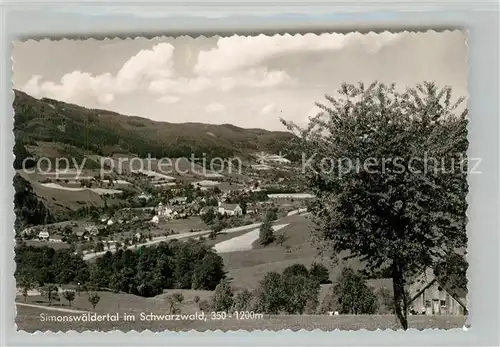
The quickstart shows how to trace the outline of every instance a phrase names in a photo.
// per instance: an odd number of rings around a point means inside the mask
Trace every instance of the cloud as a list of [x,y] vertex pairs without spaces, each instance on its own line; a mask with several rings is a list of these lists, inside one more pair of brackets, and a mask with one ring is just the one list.
[[377,34],[373,33],[365,35],[359,33],[343,34],[329,33],[318,35],[314,34],[296,35],[281,35],[269,36],[261,35],[253,37],[237,36],[219,38],[216,47],[207,51],[200,52],[197,63],[194,70],[198,75],[213,75],[257,65],[261,63],[266,59],[279,54],[303,51],[318,51],[339,50],[345,47],[348,43],[354,42],[365,45],[370,52],[376,52],[383,46],[388,44],[399,38],[402,34],[386,32]]
[[205,107],[205,111],[209,113],[217,113],[226,111],[226,107],[223,105],[219,103],[211,103]]
[[275,86],[292,81],[291,77],[284,71],[272,70],[270,71],[264,67],[259,69],[250,69],[246,71],[242,71],[231,75],[213,76],[197,76],[190,78],[183,77],[158,79],[151,82],[148,87],[148,91],[159,94],[172,93],[183,94],[201,92],[208,89],[214,89],[224,93],[232,90],[237,87],[265,88]]
[[166,78],[174,75],[173,62],[173,54],[174,48],[171,44],[165,43],[160,43],[147,50],[142,50],[125,62],[114,77],[109,73],[94,75],[76,70],[66,74],[61,78],[59,82],[47,81],[43,81],[41,76],[35,75],[26,83],[22,89],[33,96],[45,96],[71,102],[76,102],[88,99],[90,97],[95,98],[97,102],[106,104],[112,102],[117,94],[127,94],[142,88],[148,85],[150,80],[159,78]]
[[69,102],[85,103],[93,100],[99,104],[110,104],[120,95],[127,95],[139,91],[146,91],[166,97],[161,102],[173,103],[169,95],[197,93],[212,89],[221,92],[228,92],[238,88],[267,88],[296,83],[286,71],[277,69],[270,69],[262,65],[266,59],[279,54],[289,54],[302,51],[325,51],[339,50],[352,43],[360,44],[369,52],[376,52],[397,39],[402,35],[386,32],[378,34],[322,34],[259,36],[254,37],[236,36],[219,38],[215,48],[199,52],[190,77],[177,75],[173,60],[175,47],[169,43],[157,43],[149,49],[141,50],[127,60],[121,67],[116,74],[106,73],[98,75],[77,70],[67,73],[58,81],[45,81],[41,75],[33,75],[21,89],[36,97],[49,97]]
[[171,96],[167,95],[162,97],[161,97],[157,99],[157,101],[162,103],[173,104],[179,102],[180,98],[181,97],[175,96]]
[[[58,82],[50,81],[44,81],[40,75],[34,75],[21,89],[36,97],[45,96],[69,102],[79,103],[93,99],[102,104],[109,104],[114,100],[116,95],[124,95],[143,90],[162,95],[198,93],[210,89],[226,92],[230,91],[237,87],[262,88],[271,87],[293,81],[285,71],[262,68],[250,68],[246,70],[228,74],[210,75],[195,75],[191,77],[180,76],[176,74],[173,61],[174,46],[168,43],[159,43],[148,49],[141,50],[124,63],[115,75],[108,73],[97,75],[76,70],[66,74]],[[172,103],[172,99],[167,97],[160,102]]]
[[114,99],[114,95],[110,93],[109,93],[107,94],[106,94],[98,96],[98,102],[101,104],[110,104]]
[[272,103],[265,106],[261,109],[260,114],[264,115],[268,115],[273,113],[276,112],[276,108],[275,104],[272,104]]

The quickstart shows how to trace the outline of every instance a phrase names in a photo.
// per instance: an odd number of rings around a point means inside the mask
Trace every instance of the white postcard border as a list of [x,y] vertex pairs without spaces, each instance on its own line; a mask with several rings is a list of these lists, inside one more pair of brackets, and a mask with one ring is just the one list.
[[[171,4],[153,1],[125,6],[116,1],[71,4],[61,1],[52,1],[52,5],[44,5],[41,1],[7,4],[2,8],[2,90],[0,94],[4,112],[0,126],[2,179],[0,219],[1,265],[1,309],[0,343],[7,346],[110,345],[132,346],[137,345],[205,345],[209,346],[244,345],[461,345],[489,346],[498,345],[499,307],[499,181],[500,177],[498,57],[499,51],[498,14],[491,10],[495,8],[492,1],[471,2],[445,1],[432,5],[409,2],[381,2],[376,4],[366,1],[332,4],[320,1],[295,3],[291,7],[286,1],[274,1],[266,5],[240,1],[232,6],[223,0],[212,6],[200,1]],[[381,31],[426,30],[430,28],[440,31],[446,29],[468,29],[469,95],[470,124],[469,129],[469,157],[482,157],[482,175],[470,175],[468,243],[470,329],[411,331],[380,331],[373,333],[362,331],[309,332],[265,331],[158,333],[144,332],[68,333],[38,332],[34,334],[17,332],[13,321],[15,316],[14,253],[14,241],[12,227],[14,222],[12,178],[14,174],[12,166],[13,129],[11,52],[13,40],[32,38],[126,37],[166,35],[173,36],[184,34],[194,36],[205,35],[297,33],[332,31]]]

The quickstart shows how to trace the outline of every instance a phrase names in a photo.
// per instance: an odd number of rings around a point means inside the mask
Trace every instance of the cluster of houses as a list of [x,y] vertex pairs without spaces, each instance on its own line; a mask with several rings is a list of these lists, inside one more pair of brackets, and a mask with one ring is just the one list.
[[[155,223],[159,223],[160,219],[166,219],[183,218],[187,216],[186,209],[183,209],[182,206],[172,204],[172,200],[169,200],[169,204],[163,204],[161,201],[155,209],[156,214],[152,217],[151,222]],[[232,204],[224,203],[219,201],[217,206],[206,206],[200,209],[196,214],[203,215],[209,212],[209,210],[213,210],[217,213],[228,216],[239,216],[243,215],[243,211],[242,207],[238,204]],[[256,209],[252,208],[247,208],[246,214],[247,213],[251,214],[256,213]],[[205,202],[203,198],[201,201]]]

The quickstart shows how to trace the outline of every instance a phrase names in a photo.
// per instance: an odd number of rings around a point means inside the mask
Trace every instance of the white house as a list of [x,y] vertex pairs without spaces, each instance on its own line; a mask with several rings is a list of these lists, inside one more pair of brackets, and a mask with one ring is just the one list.
[[187,201],[187,197],[177,197],[169,200],[169,204],[185,204]]
[[218,213],[227,215],[232,216],[242,215],[242,211],[241,207],[237,204],[225,204],[219,203],[218,209]]
[[89,225],[85,227],[84,230],[90,234],[90,235],[94,236],[98,235],[99,231],[97,227],[94,225]]
[[269,162],[277,163],[282,164],[288,164],[292,162],[281,155],[267,155],[264,159],[264,161]]
[[110,226],[114,224],[113,220],[111,219],[110,218],[107,222],[107,225]]
[[433,270],[430,268],[423,273],[410,285],[409,292],[411,298],[409,306],[410,310],[419,314],[434,315],[463,315],[467,314],[467,299],[466,301],[467,291],[440,283],[434,274]]
[[151,222],[157,224],[159,223],[159,219],[157,215],[155,215],[151,220]]
[[160,216],[171,217],[173,212],[173,210],[169,207],[165,205],[164,205],[160,202],[157,207],[156,210],[157,215]]
[[149,194],[141,193],[138,197],[138,199],[147,200],[151,199],[153,197]]
[[49,234],[47,231],[40,231],[40,233],[38,235],[39,238],[42,239],[48,240],[50,235]]

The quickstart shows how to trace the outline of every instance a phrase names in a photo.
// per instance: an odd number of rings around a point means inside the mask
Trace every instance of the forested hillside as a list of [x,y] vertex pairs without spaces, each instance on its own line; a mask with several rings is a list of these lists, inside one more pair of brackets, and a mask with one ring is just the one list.
[[[149,153],[153,157],[190,157],[193,152],[196,156],[205,153],[207,157],[229,157],[238,155],[243,156],[256,151],[278,152],[284,148],[293,135],[288,132],[275,132],[259,129],[244,129],[229,124],[219,125],[196,123],[187,123],[179,124],[155,121],[144,118],[123,115],[110,111],[91,109],[46,98],[38,99],[16,90],[14,103],[15,117],[14,131],[19,143],[28,146],[37,146],[38,142],[60,143],[75,152],[75,148],[90,153],[107,156],[117,153],[128,153],[146,157]],[[74,157],[79,153],[71,153]],[[168,119],[168,109],[165,115]]]

